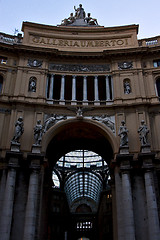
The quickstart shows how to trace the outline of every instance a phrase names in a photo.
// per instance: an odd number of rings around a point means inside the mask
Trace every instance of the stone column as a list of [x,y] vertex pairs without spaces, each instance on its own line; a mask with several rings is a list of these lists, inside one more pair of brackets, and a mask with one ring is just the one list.
[[40,171],[41,163],[43,160],[44,156],[41,154],[32,154],[32,153],[28,155],[28,160],[31,161],[31,166],[30,164],[31,171],[29,183],[28,194],[26,209],[25,217],[24,230],[23,240],[34,240],[35,238],[36,228],[38,224],[38,219],[37,221],[39,210],[39,204],[38,200],[41,201],[38,199],[39,193],[39,175]]
[[[76,76],[72,76],[72,101],[75,102],[76,100]],[[74,102],[73,104],[75,104]]]
[[65,89],[65,77],[66,76],[62,75],[61,80],[61,85],[60,98],[60,102],[61,104],[65,104],[64,99],[65,101],[64,97]]
[[84,76],[83,81],[83,102],[87,103],[88,99],[87,101],[87,76]]
[[109,77],[110,76],[106,75],[106,101],[110,101],[110,90],[109,81]]
[[54,74],[51,74],[50,84],[49,95],[49,99],[52,100],[53,98],[53,93],[54,79]]
[[113,78],[111,76],[111,86],[112,98],[111,97],[110,95],[110,100],[113,100],[114,96],[113,81]]
[[5,188],[6,182],[6,169],[1,170],[2,172],[2,174],[0,182],[0,220],[1,218],[2,213],[1,215],[1,213],[3,205],[3,200]]
[[148,240],[148,236],[147,219],[147,209],[146,196],[144,183],[143,172],[139,169],[137,168],[142,165],[138,165],[140,166],[136,166],[136,168],[134,172],[133,183],[133,203],[134,209],[135,225],[136,235],[136,239],[140,240],[144,240],[144,239]]
[[94,100],[96,105],[99,105],[99,97],[98,84],[98,76],[95,76],[94,79]]
[[[2,210],[0,226],[0,239],[7,240],[11,239],[10,238],[11,226],[13,210],[14,198],[15,191],[16,175],[16,169],[18,166],[18,158],[16,157],[10,157],[9,163],[9,167],[8,172],[6,184],[4,194]],[[15,155],[14,152],[13,155]]]
[[120,240],[124,240],[124,221],[123,210],[122,193],[122,182],[119,171],[118,167],[117,166],[115,169],[115,186],[116,202],[117,218],[117,232],[118,238],[116,239]]
[[24,235],[23,240],[34,240],[35,238],[36,223],[37,213],[38,194],[38,186],[39,174],[39,170],[37,169],[32,169],[32,171],[30,177],[29,186],[27,203],[26,210],[25,220],[24,231]]
[[122,190],[123,208],[124,226],[125,240],[135,240],[135,232],[134,219],[133,210],[132,193],[131,188],[130,175],[129,171],[125,171],[127,170],[123,171],[122,172]]
[[139,158],[143,163],[143,169],[145,169],[144,177],[145,181],[145,188],[147,205],[148,223],[148,240],[159,240],[160,236],[160,224],[158,214],[157,200],[156,197],[154,181],[153,174],[153,163],[152,163],[155,157],[155,153],[151,152],[152,151],[148,152],[139,154]]
[[155,189],[154,183],[153,174],[151,170],[152,169],[147,169],[144,175],[145,179],[146,196],[147,204],[148,222],[148,224],[149,240],[159,240],[160,238],[160,233],[159,220],[158,215],[157,202],[156,198]]
[[50,97],[49,96],[48,93],[49,81],[49,76],[47,74],[46,87],[46,98]]

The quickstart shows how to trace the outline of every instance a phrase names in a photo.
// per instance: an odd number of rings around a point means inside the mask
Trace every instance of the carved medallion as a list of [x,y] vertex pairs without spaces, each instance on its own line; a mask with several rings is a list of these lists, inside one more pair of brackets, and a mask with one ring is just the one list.
[[133,68],[133,63],[131,62],[119,62],[118,65],[118,69],[120,70],[129,69]]
[[38,60],[34,59],[28,59],[28,66],[33,67],[41,67],[43,62],[43,61]]

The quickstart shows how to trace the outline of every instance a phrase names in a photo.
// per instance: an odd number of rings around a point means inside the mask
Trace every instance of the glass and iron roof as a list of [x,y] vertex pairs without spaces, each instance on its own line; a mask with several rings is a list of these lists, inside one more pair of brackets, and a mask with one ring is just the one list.
[[66,193],[69,205],[70,205],[75,201],[79,199],[83,199],[87,198],[97,203],[99,200],[100,194],[103,188],[104,174],[108,178],[104,181],[107,181],[109,177],[109,171],[108,166],[101,156],[94,152],[86,150],[76,150],[68,153],[61,157],[56,164],[53,173],[53,181],[55,187],[60,187],[59,179],[56,173],[58,170],[60,176],[65,175],[64,186],[64,190]]
[[89,168],[92,166],[98,167],[102,167],[104,164],[105,166],[107,165],[102,158],[102,157],[95,153],[91,151],[85,150],[77,150],[68,153],[62,157],[61,157],[57,163],[58,166],[61,167],[69,168],[73,167],[80,168]]
[[67,180],[65,183],[65,190],[69,204],[70,204],[74,201],[81,198],[91,198],[89,199],[96,201],[94,202],[98,202],[102,188],[102,182],[98,176],[91,172],[81,171],[74,174],[69,178]]

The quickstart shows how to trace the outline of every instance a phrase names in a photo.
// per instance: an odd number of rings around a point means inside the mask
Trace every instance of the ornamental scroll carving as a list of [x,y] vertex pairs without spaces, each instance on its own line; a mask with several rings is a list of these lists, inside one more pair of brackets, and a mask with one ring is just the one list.
[[61,71],[68,72],[103,72],[110,71],[110,66],[109,64],[101,65],[82,65],[66,64],[55,64],[51,63],[50,65],[49,63],[49,70]]

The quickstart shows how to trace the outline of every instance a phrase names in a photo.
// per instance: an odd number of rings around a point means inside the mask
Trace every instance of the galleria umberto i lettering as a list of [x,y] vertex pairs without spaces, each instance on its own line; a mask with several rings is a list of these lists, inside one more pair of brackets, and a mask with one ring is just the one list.
[[40,37],[35,37],[33,36],[31,41],[36,44],[49,46],[58,47],[69,47],[86,48],[92,48],[101,47],[99,48],[108,47],[113,47],[124,46],[128,45],[128,39],[121,39],[103,40],[93,40],[95,41],[89,40],[90,41],[86,40],[77,41],[75,40],[67,40],[50,38]]
[[0,33],[0,178],[0,239],[5,240],[105,240],[160,240],[160,129],[159,125],[160,121],[160,36],[146,39],[137,39],[139,26],[135,24],[115,27],[104,27],[99,25],[97,19],[92,17],[90,13],[86,13],[81,3],[74,11],[57,26],[46,25],[28,22],[23,22],[22,27],[23,35],[12,36],[4,33]]

